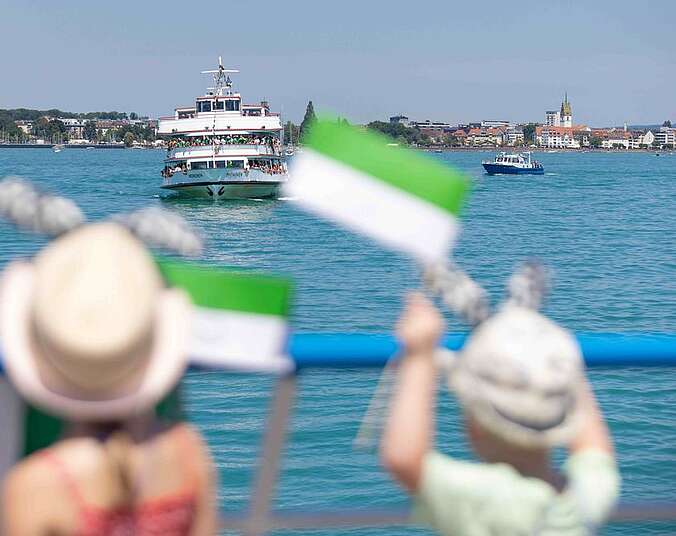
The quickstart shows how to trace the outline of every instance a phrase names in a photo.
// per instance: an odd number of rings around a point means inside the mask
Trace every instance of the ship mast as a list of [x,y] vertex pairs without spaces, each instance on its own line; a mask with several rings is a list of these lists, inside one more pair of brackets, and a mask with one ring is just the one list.
[[[219,97],[224,95],[224,87],[225,89],[225,95],[231,95],[232,81],[229,75],[231,73],[239,73],[239,70],[233,69],[225,69],[222,62],[222,57],[218,56],[218,69],[202,71],[202,74],[211,74],[214,81],[214,87],[208,87],[207,90],[213,90],[215,96]],[[212,165],[215,170],[216,164],[215,158],[216,154],[215,133],[216,115],[216,111],[213,109],[212,140]]]
[[231,95],[232,81],[228,75],[232,73],[239,73],[239,70],[235,69],[225,69],[223,65],[221,56],[218,57],[218,69],[202,71],[202,74],[212,74],[214,82],[214,87],[209,89],[213,89],[216,96],[224,96],[224,87],[226,91],[225,95]]

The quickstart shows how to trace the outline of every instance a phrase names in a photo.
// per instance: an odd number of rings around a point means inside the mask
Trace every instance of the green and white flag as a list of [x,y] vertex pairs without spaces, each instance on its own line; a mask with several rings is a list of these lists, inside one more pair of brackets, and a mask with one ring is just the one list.
[[190,345],[191,363],[204,366],[249,371],[284,372],[293,368],[293,361],[285,354],[288,335],[288,317],[293,285],[289,279],[212,268],[184,263],[160,261],[160,269],[170,285],[184,289],[190,294],[194,307]]
[[[292,292],[292,284],[288,279],[243,273],[177,262],[159,261],[160,269],[170,285],[184,289],[190,294],[194,307],[189,354],[191,364],[213,368],[282,373],[292,369],[294,363],[286,354],[288,330],[287,320]],[[61,436],[64,421],[24,402],[8,380],[2,368],[2,360],[0,355],[0,424],[4,434],[0,446],[0,480],[18,459],[53,444]],[[156,406],[156,413],[166,420],[178,420],[182,417],[179,386]]]
[[470,184],[464,176],[445,165],[414,151],[392,145],[389,138],[330,120],[320,120],[311,127],[303,153],[295,157],[292,163],[290,179],[285,187],[285,194],[310,211],[378,240],[385,246],[408,253],[425,264],[446,259],[459,230],[458,216],[462,201]]

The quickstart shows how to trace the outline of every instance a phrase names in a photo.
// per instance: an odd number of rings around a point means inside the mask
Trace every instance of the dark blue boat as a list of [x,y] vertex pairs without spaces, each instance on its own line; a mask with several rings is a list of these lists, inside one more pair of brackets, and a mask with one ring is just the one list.
[[484,161],[482,164],[487,174],[491,175],[500,174],[544,174],[544,169],[541,163],[531,159],[531,153],[527,152],[516,154],[509,154],[502,152],[495,156],[494,162]]

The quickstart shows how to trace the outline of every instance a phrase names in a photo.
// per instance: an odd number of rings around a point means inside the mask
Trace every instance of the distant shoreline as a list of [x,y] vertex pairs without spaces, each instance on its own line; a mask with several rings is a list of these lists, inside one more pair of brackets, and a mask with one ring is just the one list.
[[[473,147],[441,147],[437,148],[415,147],[410,148],[430,153],[441,152],[522,152],[529,151],[533,153],[587,153],[591,152],[598,153],[616,153],[620,154],[635,153],[671,153],[675,151],[667,149],[615,149],[593,148],[574,149],[562,148],[551,149],[547,148],[503,147]],[[0,143],[0,149],[52,149],[57,145],[70,149],[163,149],[163,147],[149,147],[137,146],[132,148],[124,146],[123,144],[98,144],[94,143],[84,144],[53,144],[49,143],[39,144],[24,144]]]
[[22,144],[0,143],[0,149],[4,148],[11,149],[19,148],[24,149],[52,149],[58,145],[70,149],[86,149],[90,148],[101,149],[124,149],[125,145],[115,144],[54,144],[50,143],[38,144]]
[[607,153],[617,153],[621,154],[632,153],[669,153],[674,151],[670,149],[615,149],[593,148],[574,149],[562,148],[551,149],[547,148],[502,147],[446,147],[442,148],[416,148],[425,152],[483,152],[516,152],[547,153],[586,153],[590,152]]

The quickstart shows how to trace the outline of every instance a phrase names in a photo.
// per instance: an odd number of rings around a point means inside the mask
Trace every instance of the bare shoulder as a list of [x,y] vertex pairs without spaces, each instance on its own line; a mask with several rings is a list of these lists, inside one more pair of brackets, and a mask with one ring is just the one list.
[[186,423],[181,423],[172,427],[168,432],[172,442],[179,450],[179,457],[190,456],[191,462],[197,473],[199,479],[204,482],[208,481],[211,477],[212,467],[212,461],[208,447],[200,432]]
[[185,448],[199,452],[206,452],[207,448],[206,443],[199,432],[192,426],[186,423],[181,423],[173,426],[164,433],[165,438],[171,441],[181,445]]
[[3,497],[4,501],[10,500],[14,497],[19,497],[24,493],[37,488],[45,489],[53,485],[57,485],[58,481],[52,473],[45,470],[45,461],[39,453],[32,455],[14,466],[5,478],[3,484]]
[[50,463],[47,453],[63,462],[73,459],[85,461],[91,461],[95,456],[95,452],[89,440],[68,440],[60,442],[48,449],[38,451],[32,454],[14,466],[5,479],[3,486],[5,493],[24,488],[24,486],[45,488],[51,486],[58,486],[62,483],[58,474],[54,471],[45,470]]
[[42,533],[47,528],[62,527],[68,523],[69,515],[73,509],[68,493],[64,493],[64,484],[63,479],[57,470],[49,470],[49,459],[44,452],[52,453],[58,461],[65,460],[71,466],[73,460],[78,460],[78,464],[92,465],[95,461],[96,457],[91,446],[85,443],[68,441],[66,446],[59,444],[48,451],[39,451],[17,464],[9,473],[2,483],[3,535]]

